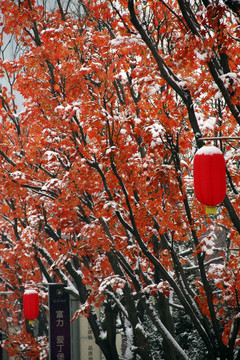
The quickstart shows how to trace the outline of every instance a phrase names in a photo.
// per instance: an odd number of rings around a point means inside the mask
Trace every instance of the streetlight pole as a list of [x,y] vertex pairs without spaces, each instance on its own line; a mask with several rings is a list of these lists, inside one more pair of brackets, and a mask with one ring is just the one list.
[[228,141],[240,140],[240,137],[230,137],[224,136],[221,136],[217,137],[202,137],[197,139],[203,141],[214,140],[230,140]]

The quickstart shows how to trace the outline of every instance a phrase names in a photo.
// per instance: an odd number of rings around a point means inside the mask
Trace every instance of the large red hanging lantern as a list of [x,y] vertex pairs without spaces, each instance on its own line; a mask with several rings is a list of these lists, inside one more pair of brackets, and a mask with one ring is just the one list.
[[202,204],[206,205],[206,214],[216,214],[216,205],[220,204],[224,200],[226,192],[226,173],[225,160],[221,150],[214,146],[204,146],[196,152],[194,159],[193,165],[194,185],[194,189],[196,197]]
[[37,291],[32,289],[31,289],[24,291],[23,299],[23,303],[24,317],[29,320],[30,324],[31,323],[38,317],[39,311],[39,296]]

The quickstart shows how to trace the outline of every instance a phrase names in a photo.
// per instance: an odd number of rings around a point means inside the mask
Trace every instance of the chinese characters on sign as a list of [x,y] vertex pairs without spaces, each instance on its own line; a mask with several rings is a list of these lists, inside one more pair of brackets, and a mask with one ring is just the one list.
[[71,360],[70,349],[71,351],[70,340],[70,318],[69,299],[69,295],[64,290],[64,285],[55,284],[51,284],[49,287],[49,298],[50,320],[50,360]]

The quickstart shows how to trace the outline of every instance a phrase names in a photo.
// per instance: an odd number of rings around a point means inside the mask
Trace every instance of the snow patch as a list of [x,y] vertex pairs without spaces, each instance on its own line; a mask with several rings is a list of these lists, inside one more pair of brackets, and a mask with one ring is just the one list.
[[194,50],[196,56],[199,60],[204,61],[207,59],[208,55],[209,54],[203,53],[205,54],[201,54],[200,51],[199,53],[197,49]]
[[212,231],[209,235],[203,238],[200,244],[201,246],[201,250],[207,254],[205,255],[209,255],[209,256],[214,254],[216,238],[216,234],[213,232]]
[[38,292],[36,290],[32,289],[28,289],[24,291],[24,294],[38,294]]
[[196,155],[207,155],[222,154],[221,150],[215,146],[211,145],[209,146],[204,146],[199,149],[196,153]]
[[112,46],[117,47],[121,46],[122,44],[126,44],[130,45],[137,44],[143,46],[145,46],[145,44],[143,40],[142,40],[140,36],[131,34],[133,35],[129,36],[121,36],[119,35],[114,39],[110,41]]

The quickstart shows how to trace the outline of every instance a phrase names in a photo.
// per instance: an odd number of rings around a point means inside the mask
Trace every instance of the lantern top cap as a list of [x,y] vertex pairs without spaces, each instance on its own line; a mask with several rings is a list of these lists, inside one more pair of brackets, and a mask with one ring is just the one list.
[[204,146],[199,149],[196,153],[196,155],[210,155],[221,154],[222,156],[222,153],[220,149],[215,146],[211,145],[209,146]]
[[24,291],[24,294],[37,294],[37,291],[33,289],[28,289]]

